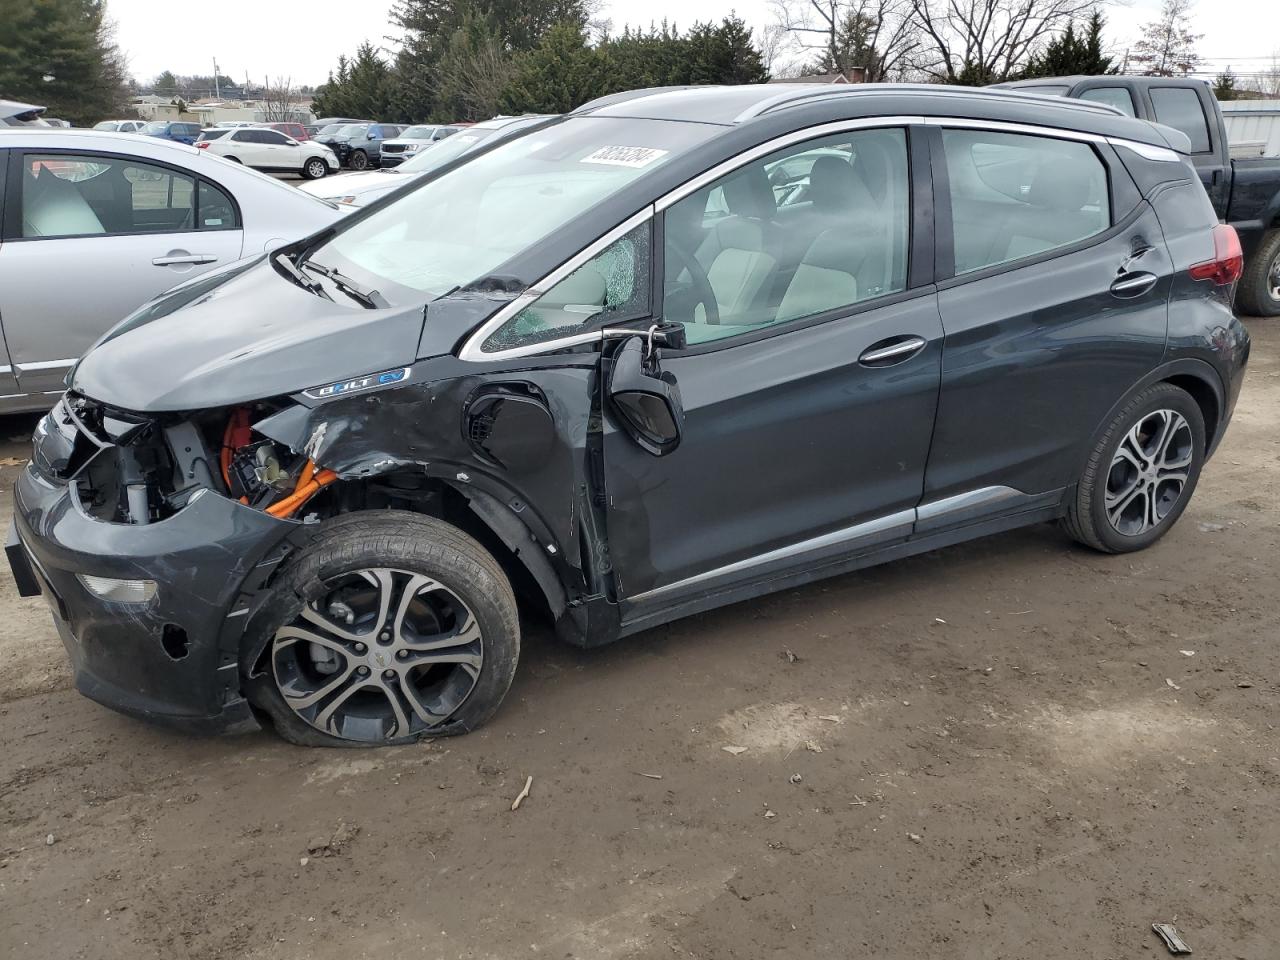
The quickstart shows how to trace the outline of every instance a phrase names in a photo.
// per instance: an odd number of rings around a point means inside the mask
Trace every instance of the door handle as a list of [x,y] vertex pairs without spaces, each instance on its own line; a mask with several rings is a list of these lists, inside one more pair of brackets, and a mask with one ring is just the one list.
[[886,366],[902,362],[913,356],[926,346],[927,341],[920,336],[910,335],[910,336],[890,338],[879,342],[866,349],[859,357],[859,364],[871,366]]
[[1149,291],[1157,282],[1159,278],[1154,274],[1147,272],[1129,272],[1123,274],[1114,281],[1110,288],[1113,296],[1122,299],[1130,299],[1135,298]]
[[186,254],[184,255],[171,255],[154,258],[151,263],[158,266],[163,266],[183,264],[206,264],[216,262],[218,257],[211,254]]

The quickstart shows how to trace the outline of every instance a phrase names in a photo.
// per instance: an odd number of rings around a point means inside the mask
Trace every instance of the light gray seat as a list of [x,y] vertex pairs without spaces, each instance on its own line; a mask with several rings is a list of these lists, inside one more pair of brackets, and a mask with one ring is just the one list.
[[793,274],[777,310],[776,323],[819,313],[856,302],[860,296],[856,272],[866,258],[866,244],[847,231],[837,228],[824,231],[812,243]]
[[[766,319],[767,302],[778,268],[774,239],[776,228],[772,221],[776,211],[772,189],[762,168],[754,164],[738,175],[726,181],[723,187],[725,202],[731,214],[713,225],[694,255],[705,270],[714,293],[722,323],[760,322]],[[700,308],[695,319],[702,321]]]

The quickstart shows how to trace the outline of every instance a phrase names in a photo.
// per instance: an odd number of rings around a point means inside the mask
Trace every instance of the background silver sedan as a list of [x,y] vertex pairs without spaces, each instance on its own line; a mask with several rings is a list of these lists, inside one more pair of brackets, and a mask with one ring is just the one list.
[[146,301],[169,288],[209,270],[310,234],[341,216],[334,206],[262,174],[188,146],[162,140],[107,132],[24,127],[0,131],[0,413],[48,408],[72,363],[108,329]]

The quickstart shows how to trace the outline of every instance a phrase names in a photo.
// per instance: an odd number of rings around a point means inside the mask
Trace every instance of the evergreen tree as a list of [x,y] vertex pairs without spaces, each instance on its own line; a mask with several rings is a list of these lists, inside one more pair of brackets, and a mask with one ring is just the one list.
[[1237,89],[1237,79],[1230,66],[1229,66],[1214,79],[1213,92],[1218,101],[1230,101],[1236,99],[1239,93]]
[[606,55],[599,49],[588,46],[583,29],[572,21],[554,25],[545,33],[537,47],[522,57],[515,74],[503,97],[506,110],[515,113],[527,112],[564,113],[610,90]]
[[358,47],[355,57],[349,61],[340,56],[337,74],[331,73],[327,83],[318,88],[313,108],[316,115],[341,116],[378,120],[391,119],[393,86],[390,68],[367,40]]
[[1111,57],[1104,55],[1101,34],[1105,21],[1101,13],[1096,10],[1091,14],[1083,30],[1077,33],[1075,23],[1069,23],[1064,32],[1050,41],[1042,53],[1032,57],[1023,74],[1024,78],[1085,75],[1090,76],[1112,74],[1118,72]]
[[178,79],[171,71],[165,70],[156,77],[153,83],[153,88],[156,95],[163,96],[176,96],[180,91],[180,87]]
[[90,125],[110,116],[119,116],[127,110],[128,99],[124,61],[112,39],[110,26],[106,19],[104,0],[0,0],[0,90],[6,98],[48,107],[47,116],[65,119],[76,125]]

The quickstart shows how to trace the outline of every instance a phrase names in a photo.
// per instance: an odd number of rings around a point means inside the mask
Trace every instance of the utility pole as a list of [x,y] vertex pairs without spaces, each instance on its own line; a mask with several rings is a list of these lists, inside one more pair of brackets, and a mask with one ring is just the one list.
[[215,56],[213,59],[213,65],[215,89],[215,99],[220,100],[220,91],[218,71],[218,66]]

